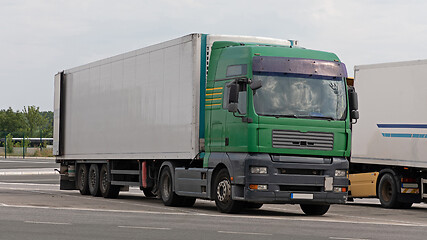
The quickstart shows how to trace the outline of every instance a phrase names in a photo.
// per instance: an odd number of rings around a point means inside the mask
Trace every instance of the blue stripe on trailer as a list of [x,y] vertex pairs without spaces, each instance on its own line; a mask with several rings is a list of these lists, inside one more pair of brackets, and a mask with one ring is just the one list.
[[388,137],[403,138],[427,138],[427,134],[420,134],[404,133],[382,133],[383,138],[384,137]]
[[410,128],[408,129],[414,128],[418,129],[423,128],[427,128],[427,124],[377,124],[378,128]]

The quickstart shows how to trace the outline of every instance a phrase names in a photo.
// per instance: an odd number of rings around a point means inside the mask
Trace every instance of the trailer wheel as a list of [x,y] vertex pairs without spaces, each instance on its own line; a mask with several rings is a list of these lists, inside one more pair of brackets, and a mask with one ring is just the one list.
[[91,164],[89,170],[88,179],[89,191],[92,196],[101,196],[101,194],[99,186],[100,179],[99,174],[99,168],[97,164]]
[[90,194],[89,190],[88,181],[88,169],[86,164],[80,164],[78,165],[77,178],[77,189],[80,191],[81,195],[88,195]]
[[233,200],[232,199],[231,186],[230,177],[227,169],[225,168],[224,168],[220,170],[216,176],[215,181],[214,187],[215,191],[215,201],[218,211],[225,213],[236,213],[240,211],[244,205],[244,203],[239,201]]
[[306,204],[300,204],[300,207],[303,212],[307,215],[316,216],[320,216],[326,214],[330,207],[330,205],[329,204],[325,205]]
[[101,195],[105,198],[117,198],[119,194],[120,190],[120,186],[115,185],[111,185],[111,183],[108,168],[106,164],[103,164],[100,171],[100,183],[99,187]]
[[397,188],[395,180],[391,174],[390,173],[386,173],[381,177],[378,188],[378,192],[377,194],[379,199],[382,206],[386,208],[397,208],[399,207],[399,203],[397,199],[398,195]]

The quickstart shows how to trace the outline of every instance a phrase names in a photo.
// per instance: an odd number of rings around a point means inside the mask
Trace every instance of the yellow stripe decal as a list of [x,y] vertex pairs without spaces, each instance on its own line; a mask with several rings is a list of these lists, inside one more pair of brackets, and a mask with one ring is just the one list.
[[206,101],[210,101],[221,100],[221,98],[215,98],[211,99],[206,99]]
[[222,104],[206,104],[205,106],[209,107],[210,106],[220,106]]
[[406,193],[419,194],[419,189],[405,188],[401,188],[401,193]]
[[208,88],[205,90],[210,91],[217,90],[221,90],[224,88],[220,87],[216,87],[218,88]]
[[209,93],[211,94],[206,94],[206,96],[220,95],[223,93]]

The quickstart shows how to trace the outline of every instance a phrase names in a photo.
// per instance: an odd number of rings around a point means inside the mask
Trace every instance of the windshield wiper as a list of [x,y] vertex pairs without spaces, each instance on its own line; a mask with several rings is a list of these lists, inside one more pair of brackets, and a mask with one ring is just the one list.
[[291,118],[297,118],[300,117],[294,114],[290,115],[284,115],[268,114],[264,114],[261,116],[266,116],[278,118],[284,117]]
[[318,119],[333,120],[337,120],[332,117],[327,116],[303,115],[289,114],[285,115],[267,114],[263,114],[260,116],[265,116],[279,118],[295,118],[312,119]]
[[308,115],[307,115],[298,115],[297,118],[315,119],[321,119],[332,120],[336,120],[333,117],[325,116]]

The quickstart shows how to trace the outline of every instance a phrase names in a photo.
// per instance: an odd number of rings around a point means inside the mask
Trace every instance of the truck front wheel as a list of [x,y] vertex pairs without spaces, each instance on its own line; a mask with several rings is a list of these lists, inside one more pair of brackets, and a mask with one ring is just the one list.
[[234,213],[239,212],[244,204],[243,202],[232,200],[231,187],[230,177],[227,169],[224,168],[220,170],[216,176],[215,181],[214,187],[215,193],[215,201],[218,211],[225,213]]
[[117,198],[119,194],[120,190],[120,186],[115,185],[111,185],[107,164],[103,164],[100,171],[100,184],[99,186],[101,195],[105,198]]
[[330,207],[330,205],[329,204],[325,205],[306,204],[300,204],[300,207],[303,212],[307,215],[316,216],[320,216],[326,214]]
[[88,169],[86,164],[79,164],[78,167],[76,183],[78,189],[82,195],[88,195],[90,194],[89,190],[88,179]]
[[397,208],[399,207],[399,203],[397,199],[398,196],[397,187],[394,177],[389,173],[385,173],[381,178],[378,187],[378,192],[377,194],[379,199],[382,206],[386,208]]
[[89,170],[88,179],[89,191],[92,196],[101,196],[101,194],[99,186],[100,177],[99,176],[99,168],[97,164],[91,164]]

